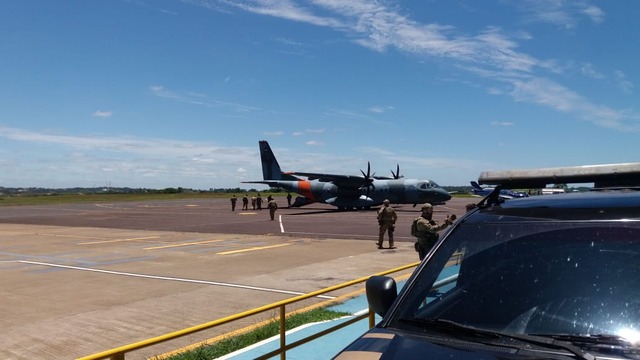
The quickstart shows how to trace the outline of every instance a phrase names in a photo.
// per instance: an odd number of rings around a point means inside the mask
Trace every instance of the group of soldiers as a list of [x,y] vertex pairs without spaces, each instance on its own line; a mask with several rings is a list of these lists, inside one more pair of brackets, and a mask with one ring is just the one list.
[[[429,203],[425,203],[421,208],[421,215],[412,222],[411,235],[416,237],[415,250],[418,252],[420,260],[424,258],[431,247],[435,244],[438,239],[438,232],[453,224],[456,218],[455,214],[448,215],[441,224],[433,219],[433,206]],[[389,200],[384,199],[382,207],[378,211],[377,218],[379,226],[379,234],[377,243],[378,249],[383,249],[384,232],[388,233],[389,248],[394,250],[394,239],[395,223],[397,220],[397,215],[394,209],[390,206]]]
[[[420,260],[424,258],[431,247],[435,244],[438,239],[438,232],[453,224],[456,219],[456,214],[449,214],[441,224],[433,219],[433,206],[429,203],[425,203],[421,208],[421,215],[412,222],[411,235],[416,237],[415,250],[418,252]],[[389,200],[385,199],[382,207],[378,210],[377,217],[379,228],[379,234],[377,243],[378,249],[383,249],[384,234],[388,232],[389,249],[395,249],[394,242],[394,238],[395,224],[397,220],[397,215],[394,209],[390,205]],[[247,193],[242,197],[242,210],[249,210],[249,200],[253,210],[262,210],[262,198],[259,192],[256,197],[249,198]],[[270,194],[267,199],[267,207],[269,210],[271,220],[274,220],[275,212],[278,208],[278,205]],[[236,204],[238,199],[235,194],[231,198],[231,203],[232,211],[235,211]],[[291,207],[291,193],[287,195],[288,206]]]
[[[249,201],[251,201],[251,205],[253,210],[262,210],[263,200],[259,192],[256,197],[249,198],[248,194],[245,194],[242,199],[242,210],[249,210]],[[271,220],[274,220],[275,212],[278,208],[278,206],[274,199],[272,195],[267,196],[267,207],[269,210]],[[236,205],[238,199],[234,193],[231,198],[231,205],[232,211],[235,211]],[[288,206],[291,207],[291,194],[289,193],[287,197]]]

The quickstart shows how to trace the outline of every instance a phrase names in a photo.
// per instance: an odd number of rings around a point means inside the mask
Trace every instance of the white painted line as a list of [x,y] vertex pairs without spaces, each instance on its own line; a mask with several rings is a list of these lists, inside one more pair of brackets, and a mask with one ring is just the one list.
[[[200,280],[179,278],[131,273],[81,267],[32,261],[18,260],[17,262],[21,263],[53,267],[84,271],[94,272],[108,274],[160,280],[165,280],[210,285],[238,288],[261,291],[294,295],[302,295],[306,293],[283,290],[258,287],[228,283]],[[335,297],[323,295],[319,295],[318,298],[330,299],[334,299]]]
[[282,220],[282,215],[279,215],[278,218],[279,218],[279,222],[281,233],[285,233]]

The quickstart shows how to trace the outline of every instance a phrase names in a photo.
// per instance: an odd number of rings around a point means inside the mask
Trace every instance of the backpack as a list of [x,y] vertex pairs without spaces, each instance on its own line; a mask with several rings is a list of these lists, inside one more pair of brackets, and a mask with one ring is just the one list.
[[419,217],[415,219],[414,219],[411,226],[411,236],[417,237],[418,236],[417,223],[420,218]]

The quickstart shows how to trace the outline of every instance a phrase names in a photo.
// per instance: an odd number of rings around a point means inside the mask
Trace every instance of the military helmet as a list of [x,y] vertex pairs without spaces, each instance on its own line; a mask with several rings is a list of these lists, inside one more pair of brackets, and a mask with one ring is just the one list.
[[386,198],[383,202],[384,205],[389,205],[390,201],[387,199]]
[[430,203],[426,203],[422,205],[421,209],[423,212],[426,211],[432,213],[433,211],[433,207]]

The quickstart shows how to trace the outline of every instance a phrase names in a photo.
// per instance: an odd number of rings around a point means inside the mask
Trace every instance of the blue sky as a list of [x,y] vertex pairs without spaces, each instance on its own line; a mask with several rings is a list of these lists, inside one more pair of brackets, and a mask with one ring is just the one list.
[[376,175],[388,175],[398,164],[404,177],[432,179],[442,185],[467,185],[483,171],[629,162],[640,161],[639,59],[640,39],[640,1],[522,0],[477,1],[473,0],[390,1],[322,0],[313,1],[119,0],[88,1],[0,0],[0,187],[72,187],[79,186],[223,188],[251,186],[240,181],[262,179],[257,141],[268,139],[284,171],[359,174],[369,160]]

